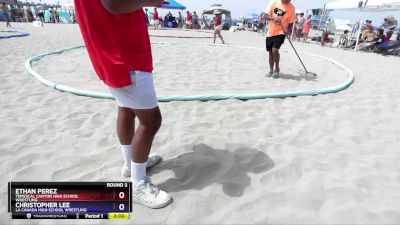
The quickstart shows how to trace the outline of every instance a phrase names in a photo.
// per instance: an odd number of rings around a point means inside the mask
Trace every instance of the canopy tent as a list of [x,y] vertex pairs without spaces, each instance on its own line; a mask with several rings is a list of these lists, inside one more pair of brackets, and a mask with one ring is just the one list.
[[169,3],[164,5],[160,8],[168,9],[170,9],[185,10],[186,8],[186,7],[179,3],[174,0],[167,0],[165,1]]
[[225,21],[228,25],[228,30],[232,24],[231,13],[231,11],[227,9],[223,8],[221,4],[213,4],[208,8],[202,11],[204,12],[202,14],[203,20],[204,23],[206,20],[204,15],[214,15],[218,13],[219,14],[225,14]]
[[230,18],[231,12],[231,11],[227,9],[223,8],[221,4],[214,4],[212,5],[208,8],[204,10],[203,9],[203,14],[215,14],[215,12],[218,12],[222,14],[229,15]]
[[352,30],[352,28],[350,20],[332,19],[327,25],[327,30],[332,32],[343,31],[347,30],[350,31]]
[[374,12],[395,11],[399,11],[400,9],[400,0],[373,0],[365,1],[367,0],[361,1],[363,0],[340,0],[332,2],[326,4],[326,8],[329,9],[337,10],[350,11],[354,11],[365,6],[364,10],[362,11],[369,12]]

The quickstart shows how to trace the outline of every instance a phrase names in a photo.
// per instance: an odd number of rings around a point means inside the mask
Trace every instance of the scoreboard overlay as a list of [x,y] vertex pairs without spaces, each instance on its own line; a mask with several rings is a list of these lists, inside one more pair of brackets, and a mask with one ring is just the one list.
[[11,215],[12,219],[129,219],[132,211],[132,201],[131,197],[132,189],[132,182],[8,182],[8,211]]

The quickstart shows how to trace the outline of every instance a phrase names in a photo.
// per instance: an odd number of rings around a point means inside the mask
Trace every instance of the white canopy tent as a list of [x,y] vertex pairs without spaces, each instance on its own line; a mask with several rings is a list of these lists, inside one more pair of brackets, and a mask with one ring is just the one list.
[[359,38],[358,38],[361,32],[363,12],[379,12],[396,11],[400,11],[400,0],[338,0],[338,1],[327,3],[326,6],[327,9],[347,11],[353,11],[358,10],[354,26],[358,23],[360,23],[357,35],[356,47],[358,44]]
[[[366,12],[378,12],[395,11],[399,11],[400,9],[400,0],[367,0],[369,1],[363,0],[340,0],[332,2],[326,4],[326,8],[329,9],[337,10],[350,11],[358,10],[360,7],[364,7],[363,11]],[[362,5],[360,5],[360,2],[362,2]]]
[[219,12],[223,14],[230,15],[231,13],[231,11],[221,6],[223,5],[220,4],[214,4],[212,5],[208,8],[204,10],[203,9],[203,14],[215,14],[215,12]]
[[205,15],[214,15],[218,13],[223,14],[225,14],[225,18],[229,26],[229,28],[232,24],[231,11],[221,6],[223,5],[219,4],[214,4],[207,8],[208,9],[203,10],[202,17],[203,17],[203,21],[207,23],[205,17]]
[[349,24],[351,24],[350,20],[334,19],[330,21],[330,22],[327,26],[327,30],[332,32],[343,31],[347,30],[350,31],[352,30],[352,26]]

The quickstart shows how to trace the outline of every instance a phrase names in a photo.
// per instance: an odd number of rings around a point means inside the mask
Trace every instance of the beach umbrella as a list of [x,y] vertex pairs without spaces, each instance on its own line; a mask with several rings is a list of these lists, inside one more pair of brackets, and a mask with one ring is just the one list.
[[223,8],[221,4],[214,4],[212,5],[208,8],[204,10],[203,9],[203,14],[214,14],[214,13],[216,10],[222,13],[230,16],[231,12],[231,11],[225,8]]
[[169,3],[168,4],[164,4],[161,8],[167,9],[171,9],[184,10],[186,9],[186,7],[179,3],[174,0],[167,0],[165,1]]

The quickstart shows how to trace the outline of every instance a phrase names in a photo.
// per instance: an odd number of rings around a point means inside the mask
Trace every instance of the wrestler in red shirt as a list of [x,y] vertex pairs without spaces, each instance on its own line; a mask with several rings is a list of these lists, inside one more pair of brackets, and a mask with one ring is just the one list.
[[[172,199],[170,195],[156,187],[146,175],[146,168],[157,164],[162,158],[157,155],[149,155],[153,139],[161,124],[161,115],[154,86],[152,72],[153,68],[151,47],[144,13],[142,7],[147,6],[159,6],[165,2],[161,0],[75,0],[76,12],[85,43],[94,68],[98,76],[108,86],[118,105],[117,133],[120,141],[124,160],[124,165],[121,172],[124,177],[130,176],[133,184],[132,198],[134,202],[153,208],[161,208],[171,203]],[[137,116],[140,123],[136,131],[134,123]]]

